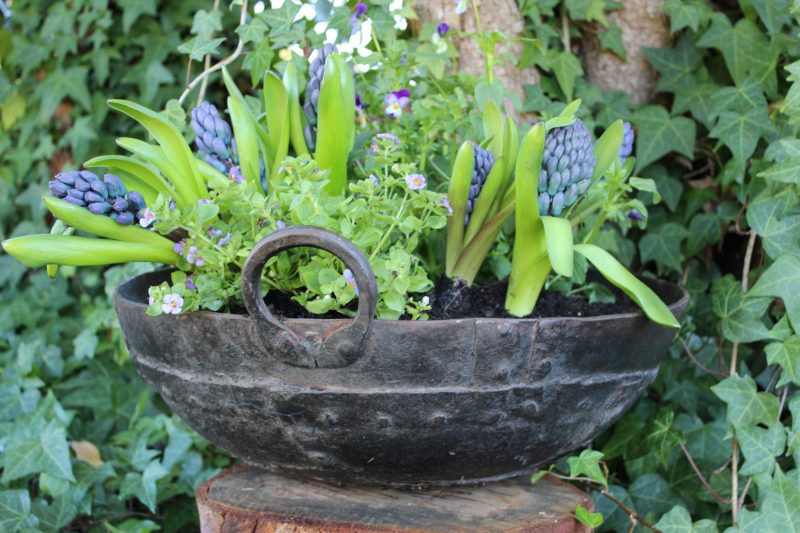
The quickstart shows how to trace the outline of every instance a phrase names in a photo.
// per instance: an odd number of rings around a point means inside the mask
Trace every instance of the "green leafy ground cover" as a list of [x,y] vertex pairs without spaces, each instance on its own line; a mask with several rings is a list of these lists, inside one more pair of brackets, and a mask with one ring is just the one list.
[[[568,99],[582,98],[581,117],[594,129],[607,127],[620,115],[637,128],[637,175],[654,180],[661,202],[645,191],[637,194],[648,210],[647,230],[603,228],[595,239],[631,268],[679,282],[693,295],[689,313],[656,382],[630,412],[589,449],[556,465],[554,471],[595,490],[597,515],[578,509],[575,515],[603,531],[659,529],[663,531],[800,531],[800,321],[800,213],[797,190],[800,173],[800,61],[798,14],[787,0],[726,2],[718,9],[701,0],[667,0],[664,5],[674,36],[674,47],[646,51],[660,78],[655,103],[633,107],[623,93],[606,92],[585,82],[579,58],[563,48],[563,13],[571,39],[581,40],[589,22],[599,21],[601,46],[623,55],[619,32],[604,16],[615,4],[606,0],[520,1],[530,33],[544,46],[529,45],[519,64],[541,70],[541,84],[529,87],[522,110],[557,114]],[[132,265],[101,269],[64,270],[55,282],[4,255],[0,259],[0,530],[182,531],[196,523],[192,488],[231,461],[192,432],[140,381],[127,357],[110,299],[118,282],[148,267]],[[306,21],[295,22],[299,7],[289,3],[239,24],[238,7],[212,9],[212,2],[74,0],[70,2],[14,1],[12,24],[0,33],[0,238],[49,231],[41,196],[52,173],[77,166],[91,155],[114,152],[113,137],[132,135],[132,122],[107,113],[106,98],[128,98],[184,119],[177,102],[188,75],[199,73],[204,54],[227,57],[241,38],[244,52],[230,67],[240,83],[256,82],[291,43],[321,44]],[[459,116],[460,100],[474,91],[483,101],[498,96],[494,84],[473,85],[452,75],[453,48],[441,48],[427,25],[417,38],[394,28],[396,15],[412,16],[409,9],[391,12],[384,1],[369,5],[369,16],[389,66],[374,88],[384,95],[413,79],[442,91],[413,102],[403,138],[416,138],[422,167],[434,175],[451,138],[465,124],[451,119],[445,130],[436,116]],[[334,9],[330,26],[349,33],[352,5]],[[491,261],[496,274],[508,268],[503,242]],[[400,61],[408,51],[413,65]],[[194,92],[184,104],[194,106]]]

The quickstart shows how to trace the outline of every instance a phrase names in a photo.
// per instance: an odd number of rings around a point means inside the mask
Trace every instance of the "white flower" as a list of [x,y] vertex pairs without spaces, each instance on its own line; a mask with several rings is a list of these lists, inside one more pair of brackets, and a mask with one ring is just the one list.
[[177,294],[172,293],[165,295],[162,301],[162,311],[167,314],[177,314],[181,312],[184,301],[182,297]]
[[146,208],[142,214],[139,223],[141,227],[146,228],[150,226],[154,222],[156,217],[154,212],[150,208]]
[[430,302],[430,300],[428,296],[424,296],[421,301],[421,302],[424,306],[428,306]]
[[456,14],[460,15],[466,12],[467,8],[467,0],[456,0]]

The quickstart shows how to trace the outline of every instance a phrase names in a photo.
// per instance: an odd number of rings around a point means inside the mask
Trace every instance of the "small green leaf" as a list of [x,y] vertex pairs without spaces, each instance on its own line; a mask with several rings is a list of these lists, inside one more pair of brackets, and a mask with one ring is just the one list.
[[774,395],[764,392],[757,392],[756,385],[753,379],[749,376],[732,375],[711,388],[715,395],[727,404],[727,420],[736,429],[760,423],[770,426],[774,424],[778,415],[779,401]]
[[643,168],[670,152],[675,151],[692,159],[695,141],[696,126],[693,120],[682,116],[670,117],[669,113],[661,106],[650,105],[642,108],[633,115],[632,121],[637,127],[639,133],[637,137],[636,150],[637,168]]
[[603,524],[603,517],[602,513],[592,512],[580,505],[577,505],[575,511],[575,518],[581,523],[591,528],[596,528]]
[[790,321],[795,331],[800,331],[800,258],[792,255],[783,255],[776,260],[761,276],[749,293],[752,296],[769,296],[781,298],[785,304]]
[[178,48],[178,52],[189,55],[192,60],[197,61],[202,61],[206,54],[215,55],[220,44],[221,44],[226,40],[222,38],[209,39],[197,36],[183,43]]
[[600,461],[603,457],[602,452],[586,449],[581,452],[579,456],[574,456],[567,458],[567,463],[570,469],[570,477],[576,478],[584,476],[589,478],[604,486],[608,486],[608,481],[600,465]]
[[752,291],[747,296],[743,294],[740,282],[736,281],[731,275],[727,275],[716,282],[712,289],[713,313],[720,318],[723,333],[726,339],[733,342],[752,342],[769,338],[769,332],[761,319],[770,304],[770,298],[752,296]]

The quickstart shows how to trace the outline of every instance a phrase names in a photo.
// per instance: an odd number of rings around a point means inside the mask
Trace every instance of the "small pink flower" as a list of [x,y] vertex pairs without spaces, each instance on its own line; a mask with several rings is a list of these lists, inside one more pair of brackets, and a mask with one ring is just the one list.
[[164,296],[162,303],[162,311],[167,314],[178,314],[181,312],[184,301],[180,295],[171,293]]
[[184,253],[186,245],[186,241],[185,239],[181,240],[181,241],[174,243],[173,248],[175,253],[182,256]]
[[410,190],[420,190],[426,187],[426,180],[424,176],[420,174],[412,174],[405,177],[405,180]]

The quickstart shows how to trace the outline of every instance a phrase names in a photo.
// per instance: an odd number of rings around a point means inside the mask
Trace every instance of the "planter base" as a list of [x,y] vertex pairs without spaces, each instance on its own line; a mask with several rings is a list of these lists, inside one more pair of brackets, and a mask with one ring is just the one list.
[[314,482],[291,479],[250,466],[238,466],[226,470],[199,487],[196,493],[202,533],[249,532],[335,533],[339,532],[362,533],[394,532],[403,533],[463,532],[566,533],[590,531],[573,519],[574,508],[579,504],[591,510],[592,502],[589,496],[566,484],[547,477],[532,486],[527,476],[480,486],[417,490],[369,487],[338,487]]

